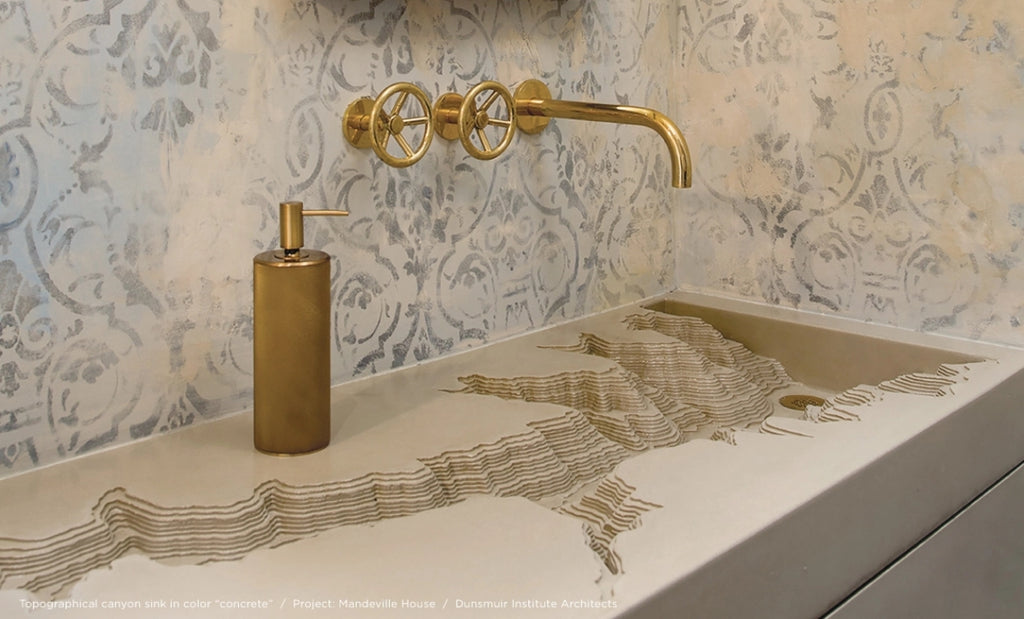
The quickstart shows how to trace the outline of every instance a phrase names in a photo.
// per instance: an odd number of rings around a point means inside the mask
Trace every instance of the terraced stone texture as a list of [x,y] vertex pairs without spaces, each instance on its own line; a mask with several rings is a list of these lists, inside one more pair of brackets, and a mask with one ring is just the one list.
[[[643,514],[660,506],[642,499],[639,492],[614,474],[617,464],[646,450],[683,446],[700,429],[705,437],[734,445],[737,430],[810,437],[772,422],[769,393],[792,382],[778,362],[754,355],[698,320],[648,313],[628,317],[628,328],[656,330],[667,337],[655,342],[618,341],[591,333],[582,333],[577,344],[555,348],[569,353],[599,355],[617,362],[608,370],[568,370],[548,376],[487,377],[476,373],[461,377],[461,393],[558,405],[563,412],[525,423],[525,430],[462,449],[441,450],[407,471],[369,473],[354,478],[295,486],[273,478],[258,485],[248,498],[231,504],[163,506],[114,487],[96,501],[90,521],[42,539],[0,539],[0,589],[18,588],[49,597],[63,596],[89,571],[107,566],[128,553],[141,553],[153,559],[192,563],[237,560],[258,549],[272,547],[338,527],[364,524],[443,507],[476,495],[521,496],[581,522],[587,543],[612,575],[623,569],[615,550],[616,535],[642,525]],[[843,392],[806,411],[804,420],[816,422],[857,420],[857,407],[880,404],[891,392],[938,398],[966,379],[970,365],[944,365],[934,374],[913,374]]]

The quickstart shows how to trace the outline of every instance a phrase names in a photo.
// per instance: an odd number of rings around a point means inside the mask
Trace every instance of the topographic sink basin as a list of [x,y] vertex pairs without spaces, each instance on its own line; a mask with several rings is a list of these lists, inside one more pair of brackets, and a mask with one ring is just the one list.
[[[831,391],[840,391],[863,384],[877,384],[904,374],[936,371],[942,363],[964,363],[980,361],[981,357],[954,350],[939,348],[850,331],[850,326],[860,326],[852,321],[841,321],[836,325],[829,327],[795,321],[797,317],[807,319],[807,315],[762,308],[767,313],[789,316],[787,320],[783,318],[700,305],[678,298],[666,298],[643,305],[650,310],[670,315],[694,317],[705,321],[729,339],[737,341],[754,353],[777,360],[794,380],[807,385]],[[840,323],[848,329],[838,328]]]

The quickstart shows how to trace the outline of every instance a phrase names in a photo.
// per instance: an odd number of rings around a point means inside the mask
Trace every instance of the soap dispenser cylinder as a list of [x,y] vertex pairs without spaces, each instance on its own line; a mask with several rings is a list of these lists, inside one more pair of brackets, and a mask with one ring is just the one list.
[[302,204],[297,202],[281,203],[281,249],[260,253],[254,257],[254,446],[261,452],[280,455],[303,454],[324,448],[330,443],[330,256],[321,251],[302,248]]

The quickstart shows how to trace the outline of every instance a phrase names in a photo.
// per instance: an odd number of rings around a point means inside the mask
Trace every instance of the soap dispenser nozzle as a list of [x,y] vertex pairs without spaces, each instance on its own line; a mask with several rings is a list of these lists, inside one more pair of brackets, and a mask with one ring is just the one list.
[[304,210],[302,202],[298,201],[281,202],[279,206],[280,220],[280,246],[284,251],[285,256],[296,256],[304,245],[304,231],[303,216],[348,216],[350,212],[343,210]]
[[303,210],[303,202],[291,201],[280,203],[280,249],[261,253],[254,257],[254,307],[253,311],[254,363],[254,445],[259,451],[280,455],[308,453],[326,447],[330,440],[330,256],[322,251],[304,249],[303,217],[313,215],[345,216],[349,212],[338,210]]

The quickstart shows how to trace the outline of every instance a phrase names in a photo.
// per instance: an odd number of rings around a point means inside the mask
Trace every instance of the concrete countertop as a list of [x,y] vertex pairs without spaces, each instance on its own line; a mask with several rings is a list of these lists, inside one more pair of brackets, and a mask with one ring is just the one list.
[[[1024,351],[710,297],[675,292],[670,298],[736,312],[946,350],[984,360],[950,365],[936,395],[924,387],[864,388],[870,402],[843,404],[846,421],[815,422],[778,414],[750,427],[677,433],[655,406],[648,387],[628,388],[621,359],[572,351],[586,332],[602,343],[640,343],[654,352],[640,364],[658,365],[677,342],[659,332],[627,329],[626,318],[646,311],[647,301],[399,371],[344,384],[332,389],[332,445],[321,452],[293,458],[269,457],[252,449],[251,414],[240,414],[0,481],[0,613],[4,616],[384,616],[561,617],[660,616],[682,609],[695,616],[819,616],[1020,460],[1024,440]],[[519,395],[490,396],[486,390],[519,389]]]

